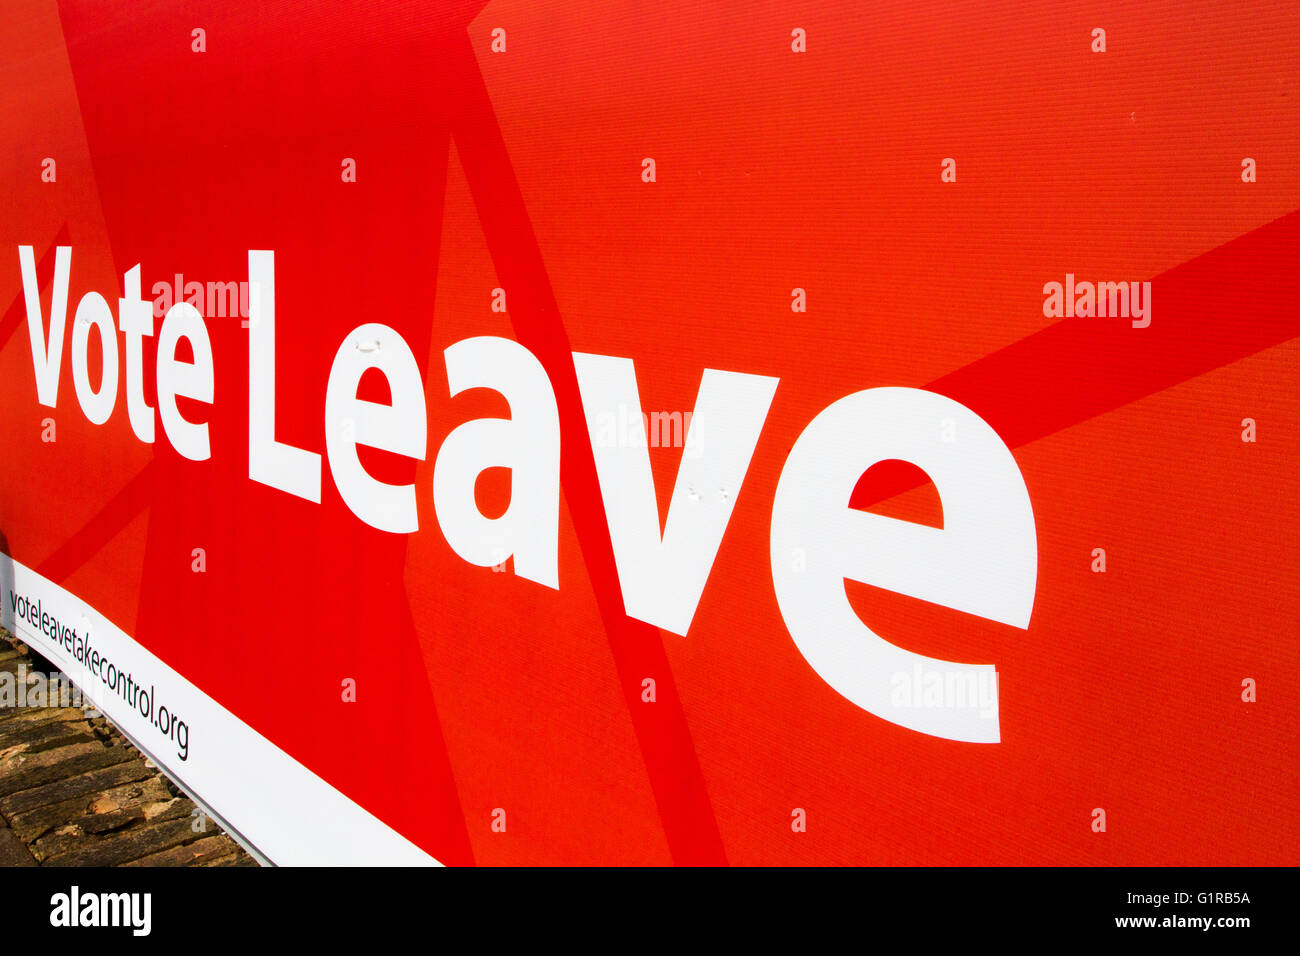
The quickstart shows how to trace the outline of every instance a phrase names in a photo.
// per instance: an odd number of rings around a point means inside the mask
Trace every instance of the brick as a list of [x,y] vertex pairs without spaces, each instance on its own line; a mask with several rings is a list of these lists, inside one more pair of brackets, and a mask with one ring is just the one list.
[[223,833],[204,837],[192,843],[158,852],[124,864],[130,866],[213,866],[232,865],[244,852],[241,847]]
[[[129,782],[102,792],[97,787],[60,801],[33,808],[25,812],[11,814],[11,827],[30,845],[56,828],[70,824],[78,824],[85,832],[99,832],[115,828],[110,824],[86,826],[82,819],[108,818],[113,814],[121,814],[145,804],[155,804],[170,800],[171,796],[162,778],[155,777],[135,782]],[[136,816],[144,820],[146,814],[141,810]]]
[[0,724],[0,761],[14,752],[32,753],[54,748],[69,743],[93,741],[97,739],[88,724],[83,721],[68,722],[60,720],[53,720],[48,722],[33,724],[26,722]]
[[47,784],[0,798],[0,813],[13,818],[17,815],[37,808],[150,778],[155,775],[139,758],[64,779],[55,780]]
[[0,867],[27,867],[39,865],[26,846],[12,829],[0,828]]
[[187,818],[152,822],[130,828],[93,842],[75,843],[64,852],[43,856],[42,866],[109,866],[120,865],[169,848],[193,842],[197,836],[191,829],[190,820]]
[[[138,755],[121,747],[106,747],[99,743],[87,744],[72,745],[32,756],[29,761],[12,767],[0,761],[0,797],[43,785],[56,780],[130,760]],[[25,755],[20,755],[12,759],[19,762]]]

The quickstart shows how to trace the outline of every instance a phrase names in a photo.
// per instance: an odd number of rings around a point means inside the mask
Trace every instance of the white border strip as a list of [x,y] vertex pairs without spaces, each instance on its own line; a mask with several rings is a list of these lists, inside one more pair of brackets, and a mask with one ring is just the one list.
[[[275,865],[439,865],[435,859],[260,735],[79,598],[0,552],[0,621],[66,673],[115,725],[198,802],[212,808],[214,816],[255,848],[256,853]],[[115,665],[154,687],[154,710],[162,703],[188,724],[187,760],[181,762],[174,743],[145,716],[74,659],[64,645],[14,614],[10,591],[40,604],[43,613],[90,639],[91,645]]]

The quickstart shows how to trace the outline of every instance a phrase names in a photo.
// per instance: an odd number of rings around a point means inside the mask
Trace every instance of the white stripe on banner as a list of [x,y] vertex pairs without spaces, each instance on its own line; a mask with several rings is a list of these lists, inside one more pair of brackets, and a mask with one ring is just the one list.
[[[153,761],[226,827],[275,865],[438,865],[432,857],[285,753],[171,668],[79,598],[20,563],[0,553],[0,621],[63,671],[101,711]],[[89,660],[79,660],[89,646]],[[175,721],[184,720],[183,735]]]

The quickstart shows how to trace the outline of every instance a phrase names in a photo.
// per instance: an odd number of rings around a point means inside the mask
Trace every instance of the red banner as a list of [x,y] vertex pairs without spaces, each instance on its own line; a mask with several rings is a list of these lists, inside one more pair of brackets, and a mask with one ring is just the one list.
[[1300,314],[1291,288],[1300,236],[1299,12],[1279,2],[1198,15],[1184,4],[784,4],[288,3],[261,5],[21,0],[0,39],[3,206],[0,233],[0,620],[75,679],[140,746],[272,862],[776,864],[1256,864],[1297,862],[1297,444]]

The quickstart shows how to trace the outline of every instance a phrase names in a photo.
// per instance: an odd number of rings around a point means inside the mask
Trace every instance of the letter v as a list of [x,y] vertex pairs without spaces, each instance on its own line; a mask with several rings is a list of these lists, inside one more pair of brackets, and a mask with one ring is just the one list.
[[32,246],[19,246],[20,263],[30,341],[39,403],[51,407],[56,406],[65,328],[69,282],[71,246],[59,246],[56,250],[55,274],[51,305],[49,333],[46,337],[40,302],[40,292]]
[[703,373],[662,535],[647,442],[639,441],[620,448],[596,439],[599,431],[620,408],[635,410],[634,423],[642,412],[632,359],[574,352],[575,368],[592,446],[626,612],[633,617],[681,635],[686,635],[715,559],[776,389],[778,378],[706,369]]

